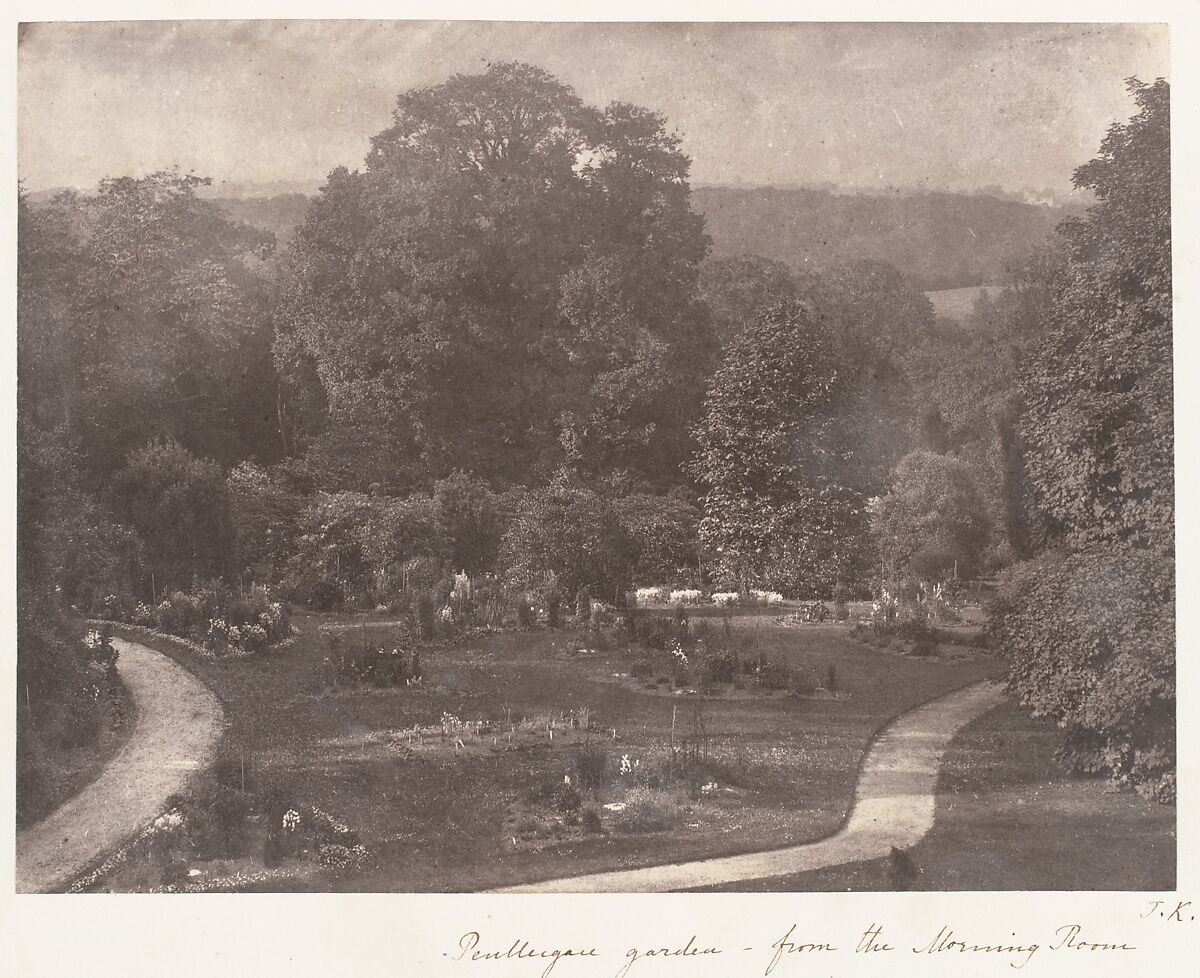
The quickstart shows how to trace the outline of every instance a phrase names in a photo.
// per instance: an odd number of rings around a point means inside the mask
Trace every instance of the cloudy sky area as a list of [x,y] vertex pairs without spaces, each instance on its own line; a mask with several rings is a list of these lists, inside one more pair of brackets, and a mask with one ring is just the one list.
[[92,187],[103,176],[143,173],[173,165],[221,180],[240,182],[304,181],[315,184],[336,165],[359,166],[371,135],[386,127],[398,92],[484,69],[488,61],[523,60],[547,68],[594,105],[622,99],[655,108],[683,135],[695,183],[776,184],[830,183],[868,188],[915,187],[1069,190],[1072,167],[1093,156],[1107,125],[1132,113],[1122,80],[1133,74],[1145,80],[1168,75],[1168,30],[1154,25],[710,24],[688,25],[389,22],[227,22],[35,24],[22,29],[18,56],[19,174],[31,191],[61,186]]

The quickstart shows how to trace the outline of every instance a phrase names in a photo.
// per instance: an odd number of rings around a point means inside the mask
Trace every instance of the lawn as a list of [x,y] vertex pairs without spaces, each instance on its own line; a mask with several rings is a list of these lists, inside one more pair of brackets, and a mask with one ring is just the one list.
[[[934,831],[908,852],[917,872],[910,888],[920,890],[1174,890],[1176,875],[1176,808],[1146,801],[1133,792],[1117,790],[1104,780],[1069,774],[1053,757],[1062,736],[1052,723],[1035,720],[1015,704],[1006,704],[977,719],[959,734],[948,749],[941,775]],[[737,886],[739,890],[784,891],[880,891],[894,888],[890,859],[879,859]]]
[[23,700],[18,700],[18,739],[22,742],[18,757],[20,762],[38,771],[37,775],[19,795],[16,817],[17,830],[34,825],[97,778],[105,766],[127,742],[136,724],[136,711],[133,700],[125,686],[117,678],[112,688],[99,699],[100,711],[97,735],[93,741],[80,746],[64,747],[47,742],[41,734],[40,717],[29,715],[30,706]]
[[[858,767],[871,736],[889,719],[929,699],[998,671],[994,658],[958,647],[943,658],[920,659],[864,646],[850,638],[847,625],[780,626],[774,614],[748,614],[732,618],[730,641],[747,655],[774,657],[823,677],[836,669],[836,691],[799,696],[724,688],[723,695],[672,694],[669,682],[652,691],[626,674],[646,651],[628,646],[619,627],[606,630],[602,639],[567,628],[500,631],[421,651],[426,676],[422,688],[328,688],[329,629],[340,630],[343,648],[370,637],[390,644],[395,626],[366,617],[307,615],[296,620],[301,632],[294,647],[275,655],[217,663],[136,635],[181,660],[215,690],[228,711],[224,755],[253,779],[279,784],[356,829],[372,856],[365,869],[291,879],[285,888],[391,891],[472,890],[557,876],[752,850],[819,838],[837,829],[852,799]],[[658,764],[701,721],[705,732],[706,775],[719,789],[704,797],[682,796],[669,830],[628,831],[598,803],[613,795],[611,785],[585,791],[583,800],[604,814],[599,833],[576,829],[533,832],[523,821],[541,793],[563,781],[583,747],[606,756],[607,781],[617,783],[620,756]],[[410,749],[402,733],[416,725],[436,725],[443,714],[515,725],[521,718],[560,716],[587,710],[591,732],[518,742],[509,749]]]

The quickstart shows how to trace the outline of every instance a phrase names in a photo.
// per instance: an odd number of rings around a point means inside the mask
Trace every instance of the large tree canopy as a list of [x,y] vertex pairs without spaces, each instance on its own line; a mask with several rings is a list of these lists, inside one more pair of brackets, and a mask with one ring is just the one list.
[[839,390],[830,325],[821,305],[792,299],[765,310],[727,345],[723,360],[710,383],[703,417],[694,430],[698,448],[689,468],[704,491],[700,537],[709,555],[714,578],[729,586],[765,585],[808,594],[827,592],[835,582],[854,578],[857,547],[852,540],[862,528],[861,496],[839,479],[837,422],[830,412]]
[[95,194],[65,194],[37,210],[20,200],[19,307],[19,377],[23,406],[42,427],[61,423],[80,437],[83,460],[94,470],[107,475],[120,466],[127,451],[158,435],[174,437],[196,452],[232,461],[262,451],[274,427],[273,384],[265,308],[266,286],[255,265],[271,246],[270,235],[230,221],[218,207],[194,194],[207,180],[167,170],[144,177],[103,180]]
[[909,454],[896,466],[890,491],[874,506],[871,523],[879,555],[889,569],[889,575],[911,573],[921,577],[945,579],[953,572],[965,577],[972,576],[987,541],[989,529],[989,515],[972,467],[962,460],[921,450]]
[[1023,389],[1028,408],[1023,421],[1031,478],[1041,505],[1068,538],[1076,542],[1120,539],[1142,544],[1174,531],[1169,89],[1162,80],[1150,85],[1131,81],[1130,89],[1140,111],[1129,123],[1113,125],[1101,144],[1100,156],[1076,170],[1075,185],[1090,189],[1099,200],[1084,219],[1065,222],[1062,231],[1070,249],[1053,304],[1052,327],[1043,346],[1029,362]]
[[994,630],[1013,661],[1011,685],[1027,704],[1055,718],[1068,730],[1068,755],[1084,769],[1103,770],[1161,799],[1175,796],[1175,620],[1169,101],[1169,87],[1161,80],[1151,85],[1129,82],[1139,111],[1128,123],[1111,126],[1097,158],[1076,170],[1075,184],[1092,189],[1098,201],[1083,219],[1064,226],[1069,252],[1054,287],[1048,334],[1026,363],[1022,427],[1027,447],[1029,482],[1051,525],[1056,549],[1016,568],[1009,576],[994,615]]
[[685,451],[684,430],[712,352],[703,307],[696,298],[697,266],[708,248],[701,221],[689,208],[688,160],[658,114],[619,102],[602,111],[584,105],[570,89],[542,70],[519,64],[503,64],[399,96],[392,126],[375,136],[363,170],[332,172],[289,253],[276,323],[276,358],[293,392],[294,425],[301,436],[332,426],[384,428],[424,481],[458,469],[517,482],[544,476],[564,461],[594,475],[628,467],[654,480],[668,480]]

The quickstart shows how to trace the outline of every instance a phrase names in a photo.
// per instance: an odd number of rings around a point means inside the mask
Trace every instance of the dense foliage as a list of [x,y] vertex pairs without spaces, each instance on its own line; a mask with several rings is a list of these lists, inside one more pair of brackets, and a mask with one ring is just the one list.
[[[1055,215],[995,207],[981,197],[973,212],[990,241],[967,254],[959,223],[936,196],[890,205],[869,198],[805,198],[830,226],[789,210],[796,194],[749,194],[773,204],[756,227],[714,218],[726,248],[712,258],[704,221],[695,211],[681,139],[656,112],[622,103],[586,106],[571,89],[540,68],[504,63],[402,95],[359,170],[333,170],[283,249],[202,194],[209,181],[170,170],[36,203],[18,194],[18,670],[27,714],[51,718],[36,736],[21,728],[23,757],[88,740],[104,718],[88,704],[101,669],[70,616],[100,615],[177,634],[214,655],[261,652],[287,641],[287,609],[388,609],[426,638],[462,627],[460,619],[491,625],[514,609],[523,626],[554,625],[573,608],[583,620],[642,588],[653,602],[695,600],[721,590],[721,604],[834,597],[842,620],[848,598],[873,594],[882,609],[889,580],[908,579],[929,602],[949,601],[938,582],[1015,567],[1006,576],[993,619],[998,646],[1011,657],[1013,690],[1065,726],[1070,757],[1166,799],[1174,790],[1173,470],[1168,86],[1130,83],[1138,115],[1114,127],[1075,181],[1097,204],[1051,242],[1045,226]],[[1004,287],[979,301],[964,330],[946,322],[900,269],[902,249],[853,246],[881,209],[954,227],[904,270],[935,279],[992,277],[998,262],[1019,257]],[[46,766],[23,768],[22,784],[35,784]]]
[[827,324],[818,305],[793,299],[765,310],[729,342],[706,396],[704,417],[694,431],[699,447],[690,468],[705,491],[699,536],[709,554],[714,580],[743,591],[758,585],[805,593],[823,592],[854,571],[854,550],[861,535],[862,504],[855,494],[837,481],[838,471],[827,466],[833,437],[829,410],[837,391],[837,373]]
[[579,483],[563,471],[546,486],[520,494],[510,526],[504,536],[499,562],[512,586],[534,591],[559,590],[571,596],[585,586],[595,595],[614,596],[628,585],[629,546],[610,501]]
[[871,530],[889,578],[913,575],[926,579],[943,580],[951,576],[973,577],[976,570],[975,563],[985,547],[989,531],[989,517],[972,468],[965,462],[955,458],[926,451],[917,451],[908,455],[896,466],[890,491],[877,501],[871,513]]
[[208,180],[162,171],[142,178],[105,179],[94,194],[65,194],[36,210],[19,198],[18,313],[18,378],[23,406],[39,426],[61,425],[80,440],[85,467],[106,477],[121,466],[126,454],[152,437],[172,436],[192,452],[230,462],[271,446],[274,410],[266,284],[261,270],[272,241],[262,232],[231,222],[220,208],[195,194]]
[[1013,688],[1036,709],[1058,719],[1071,732],[1070,756],[1089,769],[1104,769],[1160,798],[1174,798],[1174,530],[1169,108],[1169,87],[1161,80],[1152,85],[1130,82],[1139,112],[1129,123],[1111,126],[1098,158],[1076,170],[1075,183],[1092,189],[1098,200],[1085,219],[1065,225],[1068,254],[1055,283],[1047,336],[1027,362],[1021,423],[1031,490],[1048,523],[1054,550],[1010,573],[994,627],[1013,659]]
[[302,443],[336,427],[385,432],[393,455],[392,488],[461,470],[516,482],[548,477],[563,462],[595,475],[629,467],[658,482],[670,481],[682,456],[686,420],[708,364],[709,337],[696,293],[697,267],[707,248],[701,221],[689,208],[688,161],[658,114],[619,102],[597,111],[542,69],[501,63],[476,76],[457,75],[441,85],[405,93],[397,102],[392,126],[375,136],[363,171],[333,171],[288,254],[276,320],[276,360],[287,381],[293,438]]

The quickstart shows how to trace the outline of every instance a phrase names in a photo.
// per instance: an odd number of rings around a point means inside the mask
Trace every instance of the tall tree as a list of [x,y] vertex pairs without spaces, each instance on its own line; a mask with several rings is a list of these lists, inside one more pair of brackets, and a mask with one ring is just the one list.
[[426,482],[457,469],[516,482],[546,476],[564,461],[593,474],[628,465],[666,479],[682,456],[686,418],[708,360],[702,307],[695,301],[697,266],[708,247],[700,219],[689,210],[688,161],[658,114],[619,103],[601,111],[584,105],[571,89],[540,69],[520,64],[504,64],[399,96],[391,126],[374,137],[362,171],[334,171],[298,232],[287,266],[276,322],[276,359],[295,393],[298,429],[382,427]]
[[38,210],[20,202],[19,338],[22,405],[43,425],[63,423],[80,437],[84,461],[91,470],[107,476],[122,464],[126,452],[155,435],[175,437],[195,451],[229,460],[263,450],[262,440],[270,430],[272,375],[265,317],[266,284],[253,266],[271,247],[270,236],[230,221],[216,205],[195,196],[204,179],[167,170],[141,178],[105,179],[95,194],[64,194]]
[[1112,125],[1102,143],[1099,156],[1075,171],[1075,185],[1091,189],[1098,201],[1083,219],[1066,223],[1067,256],[1052,297],[1049,332],[1027,364],[1021,425],[1027,448],[1029,479],[1054,532],[1055,548],[1016,568],[1008,577],[994,616],[996,636],[1012,658],[1011,687],[1036,711],[1056,718],[1067,731],[1066,755],[1080,767],[1105,772],[1165,801],[1175,797],[1175,622],[1169,96],[1168,83],[1129,81],[1138,112],[1129,122]]
[[814,304],[792,299],[766,310],[726,346],[724,357],[709,386],[703,417],[694,430],[698,448],[689,468],[704,491],[700,535],[715,576],[721,583],[738,587],[767,585],[810,594],[828,592],[834,583],[858,578],[855,541],[864,528],[861,496],[837,480],[837,469],[828,464],[829,445],[836,442],[837,420],[829,413],[838,389],[830,327]]
[[1053,306],[1052,330],[1031,364],[1023,389],[1028,405],[1022,428],[1029,447],[1030,472],[1041,506],[1058,524],[1064,537],[1074,542],[1126,540],[1141,546],[1169,539],[1174,528],[1169,85],[1162,79],[1150,85],[1131,80],[1129,89],[1140,111],[1128,123],[1111,126],[1097,158],[1075,171],[1075,186],[1091,189],[1098,201],[1083,219],[1066,221],[1061,230],[1070,251]]

